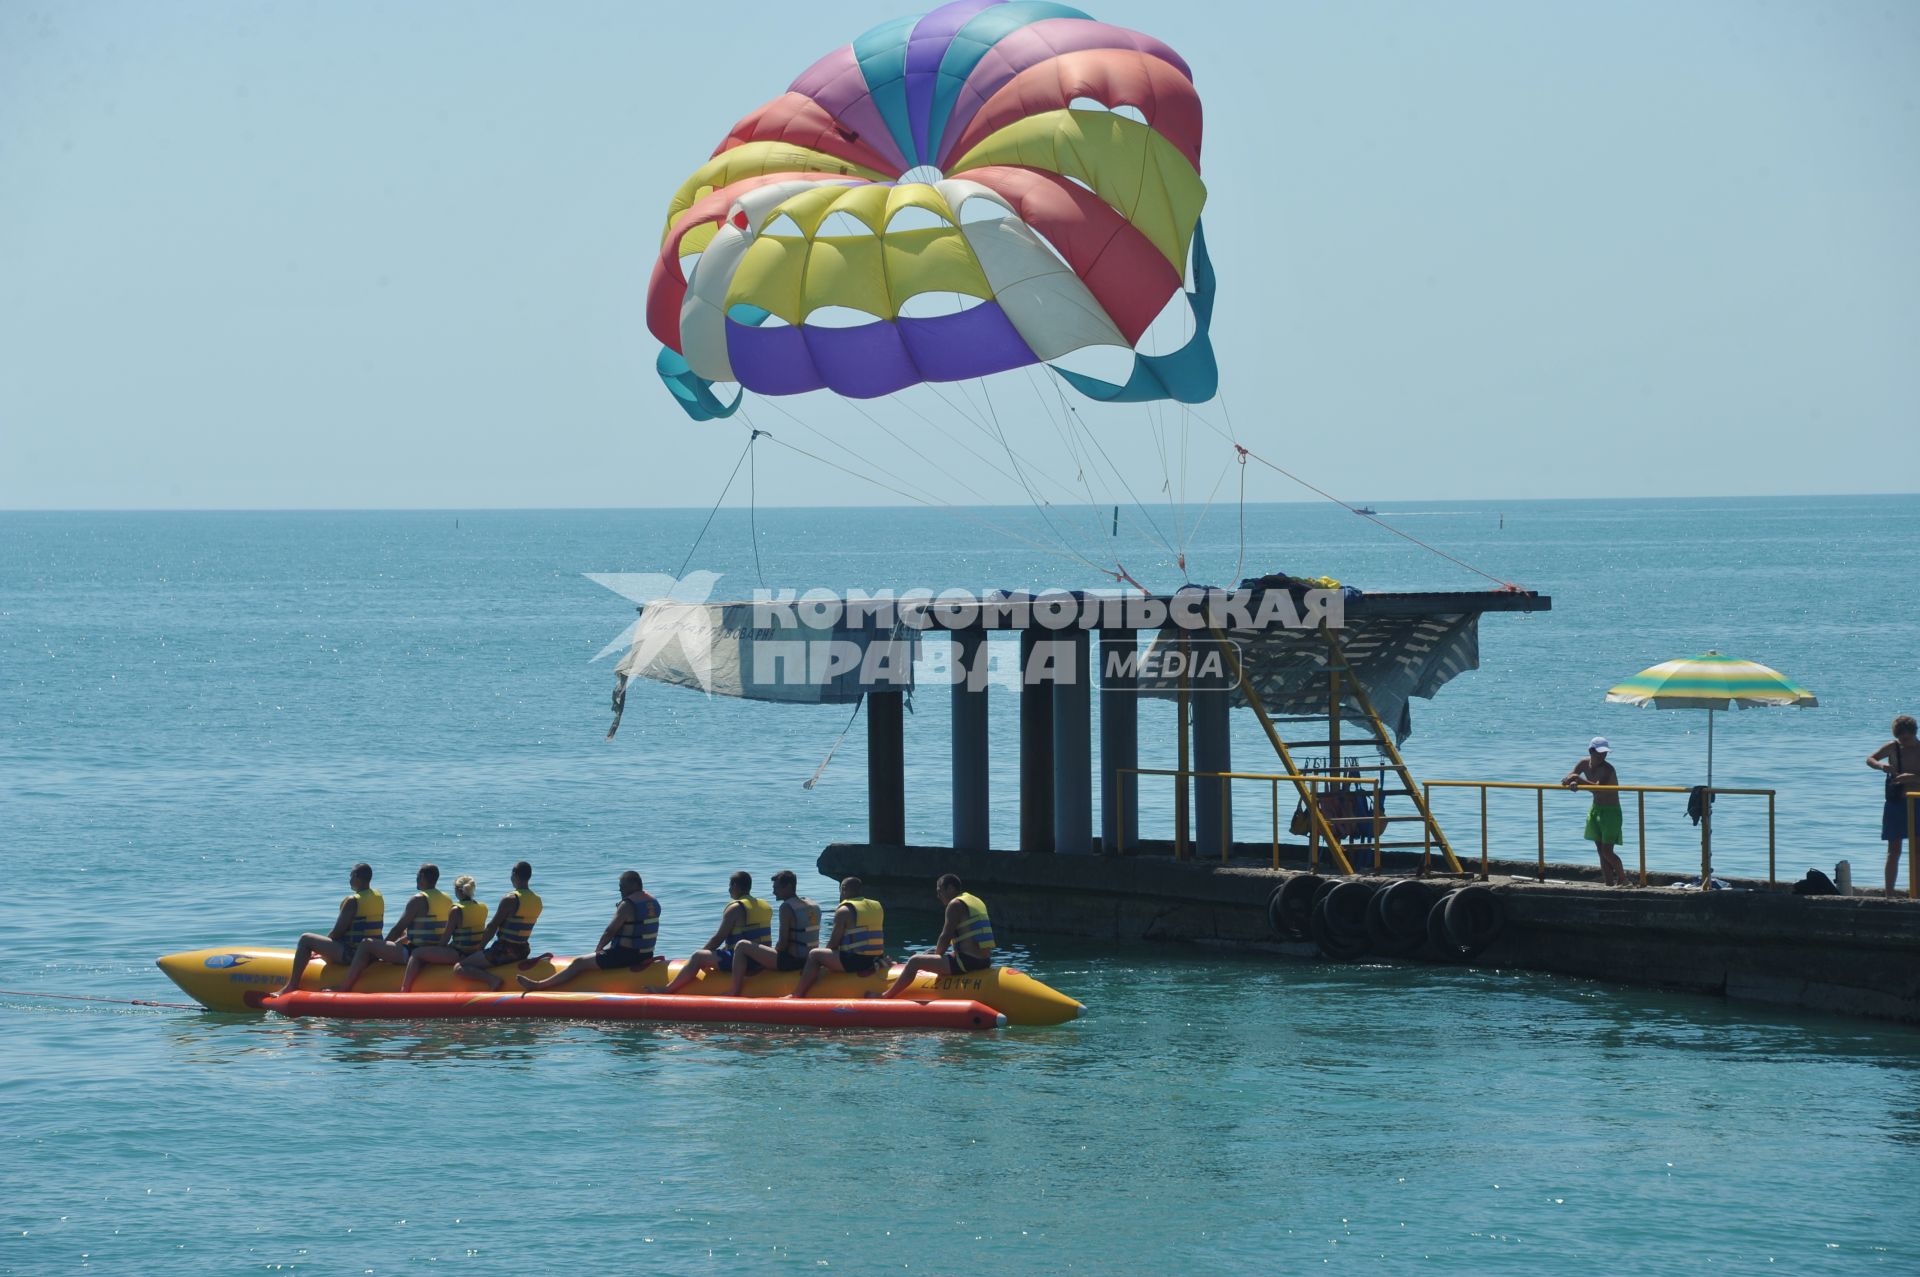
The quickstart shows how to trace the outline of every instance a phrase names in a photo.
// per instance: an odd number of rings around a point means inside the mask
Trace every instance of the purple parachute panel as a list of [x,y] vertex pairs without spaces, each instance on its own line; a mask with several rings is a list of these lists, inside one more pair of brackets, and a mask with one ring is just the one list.
[[883,321],[846,328],[807,326],[751,327],[729,319],[726,326],[730,360],[745,388],[759,394],[784,395],[825,388],[852,398],[873,398],[887,395],[924,381],[956,381],[980,377],[1040,362],[996,303],[986,302],[953,315]]

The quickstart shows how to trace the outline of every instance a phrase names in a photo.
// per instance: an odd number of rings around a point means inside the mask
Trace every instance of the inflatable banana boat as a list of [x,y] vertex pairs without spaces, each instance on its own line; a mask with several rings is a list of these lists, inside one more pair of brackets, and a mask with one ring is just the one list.
[[[292,952],[288,949],[234,947],[203,949],[160,957],[156,965],[189,996],[211,1011],[264,1013],[268,997],[284,986],[291,972]],[[920,975],[899,1001],[906,1004],[972,1000],[1004,1016],[1012,1026],[1054,1025],[1075,1019],[1085,1011],[1082,1004],[1020,971],[997,966],[981,972],[948,976]],[[658,994],[683,964],[660,959],[639,970],[594,971],[551,994]],[[864,977],[832,972],[822,974],[805,1001],[848,1002],[871,1000],[891,983],[900,968]],[[449,966],[431,966],[421,973],[413,993],[485,994],[481,985],[455,975]],[[798,974],[790,972],[759,972],[747,978],[742,991],[746,1000],[774,999],[791,992]],[[544,957],[492,969],[507,984],[502,993],[519,994],[513,978],[522,973],[539,980],[578,959]],[[397,994],[403,970],[378,962],[364,972],[354,994]],[[345,967],[314,960],[303,975],[301,992],[336,990],[345,977]],[[673,1000],[684,1001],[726,993],[731,977],[708,971]],[[575,1018],[597,1018],[595,1008],[614,1005],[575,1000]]]
[[544,1018],[849,1027],[979,1030],[1006,1026],[1007,1016],[972,1000],[839,999],[551,992],[450,993],[345,993],[302,990],[265,999],[266,1008],[280,1015],[356,1019],[475,1018],[483,1019]]

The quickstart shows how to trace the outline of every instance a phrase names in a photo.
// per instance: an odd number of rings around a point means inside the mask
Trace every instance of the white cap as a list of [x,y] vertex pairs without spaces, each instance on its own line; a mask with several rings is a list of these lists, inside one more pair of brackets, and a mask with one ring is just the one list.
[[1610,752],[1610,744],[1604,736],[1595,736],[1590,742],[1589,751],[1604,755]]

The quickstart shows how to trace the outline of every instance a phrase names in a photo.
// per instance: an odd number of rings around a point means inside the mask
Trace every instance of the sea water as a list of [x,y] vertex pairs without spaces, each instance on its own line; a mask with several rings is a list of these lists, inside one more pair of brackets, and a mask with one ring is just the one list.
[[[0,1272],[737,1272],[1588,1272],[1920,1270],[1920,1034],[1912,1029],[1517,972],[1316,963],[1016,935],[1008,957],[1090,1007],[1074,1025],[972,1036],[563,1023],[391,1025],[303,1022],[0,994]],[[329,926],[351,862],[368,859],[395,907],[422,859],[498,898],[513,859],[535,862],[543,947],[590,949],[631,866],[663,901],[662,951],[693,949],[717,921],[729,870],[795,868],[817,899],[833,895],[811,866],[823,844],[865,836],[860,725],[811,790],[802,787],[849,721],[847,708],[747,704],[649,684],[633,688],[618,739],[605,743],[612,661],[591,659],[632,620],[632,605],[584,573],[719,571],[714,598],[756,589],[1096,587],[1114,562],[1159,589],[1280,569],[1381,590],[1491,585],[1332,506],[1251,506],[1210,510],[1109,511],[723,510],[689,558],[707,511],[0,515],[0,962],[7,990],[180,1002],[151,959],[180,947],[278,941]],[[1879,777],[1862,766],[1895,713],[1916,709],[1914,497],[1404,505],[1381,517],[1497,577],[1553,596],[1552,613],[1484,619],[1480,667],[1415,707],[1408,759],[1421,777],[1555,780],[1603,733],[1628,784],[1704,781],[1705,716],[1605,705],[1605,688],[1646,665],[1712,648],[1766,662],[1819,693],[1818,710],[1727,713],[1715,722],[1715,781],[1779,791],[1776,870],[1786,878],[1851,858],[1858,884],[1879,883]],[[907,723],[909,838],[936,844],[948,836],[946,694],[924,685]],[[1715,813],[1718,868],[1767,873],[1765,805],[1728,797]],[[1697,869],[1698,837],[1673,800],[1648,806],[1650,868]],[[1582,862],[1584,796],[1547,796],[1549,857]],[[927,943],[937,925],[928,899],[888,901],[893,951]],[[1495,799],[1492,845],[1532,853],[1534,801]],[[996,748],[995,841],[1015,841],[1015,750]],[[1142,765],[1171,766],[1171,707],[1142,708]],[[1478,803],[1459,794],[1440,810],[1457,843],[1478,850]],[[1235,763],[1275,771],[1256,724],[1239,714]],[[1243,796],[1240,837],[1267,836],[1266,796]],[[1166,836],[1167,796],[1148,791],[1144,832]],[[1014,741],[1013,696],[993,705],[995,740]]]

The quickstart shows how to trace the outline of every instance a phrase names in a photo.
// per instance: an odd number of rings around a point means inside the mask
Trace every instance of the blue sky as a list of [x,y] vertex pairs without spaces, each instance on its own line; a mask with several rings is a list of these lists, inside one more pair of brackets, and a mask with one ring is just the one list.
[[[685,421],[654,379],[643,294],[668,195],[742,114],[775,95],[819,54],[906,8],[828,0],[801,5],[49,3],[0,0],[0,507],[410,507],[706,505],[740,452],[741,427]],[[1214,427],[1352,500],[1911,490],[1920,383],[1920,4],[1888,2],[1150,4],[1118,0],[1085,6],[1099,18],[1159,35],[1191,61],[1206,107],[1207,233],[1223,283],[1215,329],[1226,399],[1193,417],[1101,408],[1084,417],[1142,497],[1181,480],[1202,491],[1229,456]],[[880,427],[817,394],[754,417],[782,439],[903,476],[943,501],[1026,500],[992,445],[923,398],[931,423],[879,400]],[[762,453],[759,493],[766,504],[896,503],[899,495],[788,453]],[[995,409],[1035,465],[1071,480],[1074,464],[1023,374],[1009,375]],[[1256,473],[1248,499],[1304,497],[1277,475]]]

